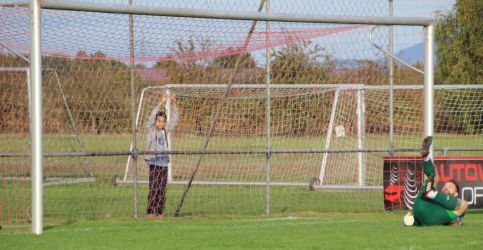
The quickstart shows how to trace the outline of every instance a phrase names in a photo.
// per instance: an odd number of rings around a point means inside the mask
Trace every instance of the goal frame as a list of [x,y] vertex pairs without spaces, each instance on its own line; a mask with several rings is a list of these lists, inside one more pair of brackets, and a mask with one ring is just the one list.
[[[320,149],[323,159],[320,166],[318,183],[313,187],[316,189],[347,189],[382,190],[382,185],[378,186],[367,186],[365,183],[366,155],[365,126],[365,90],[385,90],[389,91],[391,87],[387,85],[378,86],[376,85],[351,84],[339,84],[335,85],[325,84],[277,84],[270,86],[270,89],[305,88],[320,88],[331,89],[335,92],[332,104],[328,128],[327,129],[328,133],[325,137],[325,146]],[[338,95],[339,91],[348,89],[357,91],[357,124],[358,130],[357,141],[358,181],[358,185],[330,184],[324,184],[325,167],[327,166],[327,157],[330,153],[330,144],[332,136],[334,132],[334,122],[337,111]],[[226,84],[169,84],[158,86],[151,86],[143,88],[141,92],[138,104],[136,116],[136,134],[139,126],[143,102],[146,92],[152,90],[158,90],[165,91],[168,95],[171,89],[193,88],[198,89],[208,88],[213,89],[222,89],[226,88]],[[194,181],[193,185],[244,186],[264,186],[264,182],[195,181]],[[483,86],[477,85],[435,85],[434,90],[441,90],[483,89]],[[116,180],[116,183],[128,185],[133,183],[133,178],[129,178],[129,171],[132,159],[132,155],[128,155],[123,178]],[[307,183],[303,182],[270,182],[270,186],[297,187],[307,187]],[[237,89],[249,88],[250,89],[261,89],[265,88],[265,84],[234,84],[232,88]],[[425,87],[421,85],[393,85],[393,90],[421,90]],[[187,181],[173,181],[171,174],[171,163],[170,161],[168,176],[169,183],[173,185],[185,185]],[[477,149],[463,148],[446,148],[435,149],[443,152],[452,151],[472,151]],[[170,134],[168,135],[169,145],[173,145]],[[147,180],[141,180],[137,183],[143,184],[147,184]],[[133,150],[133,144],[131,141],[130,150]],[[392,124],[395,122],[391,119],[388,123]],[[169,112],[167,114],[169,118]]]
[[32,85],[31,92],[31,137],[32,145],[31,149],[32,171],[32,233],[37,234],[43,234],[43,158],[42,139],[43,135],[42,128],[42,72],[41,23],[41,9],[50,9],[109,13],[140,15],[219,19],[292,22],[352,24],[379,25],[399,25],[424,26],[425,57],[424,64],[424,136],[432,136],[434,129],[434,65],[433,61],[434,45],[434,32],[433,19],[427,18],[403,17],[375,17],[323,16],[292,14],[281,14],[267,13],[200,10],[190,9],[135,6],[127,5],[85,3],[55,0],[31,0],[30,10],[31,16],[31,50],[30,77]]
[[[333,188],[340,188],[342,187],[350,189],[357,188],[366,188],[373,189],[379,187],[365,187],[365,153],[361,152],[365,149],[365,115],[364,92],[364,84],[339,84],[335,85],[329,84],[278,84],[268,86],[271,89],[305,88],[318,89],[330,89],[334,90],[334,99],[332,103],[331,113],[323,150],[328,151],[330,148],[330,144],[334,130],[335,115],[337,112],[338,99],[340,90],[352,90],[357,91],[357,104],[355,116],[357,120],[357,147],[361,151],[357,153],[358,169],[358,186],[348,185],[323,185],[329,152],[323,153],[323,158],[320,166],[318,187]],[[152,90],[164,90],[168,96],[173,88],[193,88],[198,89],[202,88],[221,89],[225,89],[227,84],[166,84],[168,85],[146,87],[142,89],[137,109],[135,124],[136,128],[135,131],[136,135],[139,128],[141,112],[144,97],[146,92]],[[262,183],[244,182],[216,182],[207,181],[198,183],[217,185],[239,185],[244,186],[262,185]],[[234,84],[231,89],[266,89],[266,84]],[[123,179],[119,182],[125,184],[134,182],[132,180],[128,180],[129,170],[133,157],[129,154],[126,164]],[[301,183],[285,182],[277,183],[271,182],[270,185],[281,186],[307,186],[307,183]],[[186,182],[172,181],[172,160],[168,165],[168,181],[172,184],[183,184]],[[168,121],[170,118],[170,100],[168,100],[166,107]],[[169,151],[173,145],[171,135],[168,133],[168,145],[170,145]],[[134,142],[132,141],[130,145],[130,151],[134,150]],[[139,183],[146,183],[146,181],[139,181]],[[267,115],[271,114],[268,111]]]

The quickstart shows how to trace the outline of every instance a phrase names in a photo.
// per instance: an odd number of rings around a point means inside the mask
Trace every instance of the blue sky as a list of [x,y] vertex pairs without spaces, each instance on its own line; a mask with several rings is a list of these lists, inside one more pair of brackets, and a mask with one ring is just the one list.
[[[62,17],[62,15],[43,19],[44,28],[43,41],[45,48],[72,53],[82,49],[90,53],[101,50],[114,57],[128,54],[128,35],[127,16],[119,16],[106,19],[101,15],[85,14],[78,13]],[[172,40],[190,35],[196,35],[201,32],[214,40],[227,38],[232,28],[225,26],[235,22],[227,22],[217,26],[217,22],[196,21],[195,26],[190,26],[187,20],[174,19],[168,27],[164,18],[155,18],[141,17],[148,21],[136,27],[137,33],[136,54],[141,57],[152,54],[157,55],[169,53],[168,47],[174,44]],[[383,16],[387,14],[387,1],[382,0],[270,0],[273,12],[293,12],[313,14],[348,15],[376,15]],[[329,36],[318,39],[313,39],[313,43],[319,43],[337,58],[344,59],[364,58],[373,59],[380,58],[380,54],[375,53],[374,49],[367,41],[368,28],[355,30],[356,34],[348,33],[342,33],[336,36]],[[160,1],[134,0],[135,4],[153,6],[179,7],[255,11],[260,0],[166,0]],[[450,11],[456,0],[394,0],[394,16],[415,16],[433,18],[436,10]],[[397,27],[395,31],[395,52],[422,42],[422,28],[406,27]],[[14,20],[2,19],[0,14],[0,24],[7,22],[5,34],[0,34],[0,40],[10,41],[19,44],[18,37],[12,35],[22,31],[23,42],[27,47],[29,37],[26,31],[28,22],[19,22]],[[383,46],[387,41],[387,29],[382,27],[375,32],[376,41]],[[302,25],[278,24],[289,28],[302,29],[311,27]],[[249,26],[250,22],[243,26],[232,26],[240,28],[239,34],[244,35]],[[263,60],[263,51],[253,52],[258,62]],[[127,0],[106,0],[105,3],[126,4]],[[260,21],[257,25],[257,30],[264,31],[264,23]],[[75,0],[86,2],[104,2],[95,0]],[[0,2],[10,2],[13,0],[0,0]],[[276,28],[274,23],[272,28]]]
[[434,17],[434,11],[438,10],[449,11],[453,6],[457,0],[394,0],[394,16],[409,16],[413,17],[417,16],[422,17]]

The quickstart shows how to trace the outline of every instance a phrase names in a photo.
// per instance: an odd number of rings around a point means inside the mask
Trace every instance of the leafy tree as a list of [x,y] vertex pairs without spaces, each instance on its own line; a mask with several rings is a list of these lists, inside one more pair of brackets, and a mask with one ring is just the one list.
[[237,61],[239,61],[238,66],[240,68],[254,68],[257,66],[255,61],[251,54],[249,53],[240,54],[240,52],[232,48],[231,48],[227,51],[227,55],[214,58],[212,62],[211,61],[211,66],[215,67],[224,68],[235,68]]
[[[483,0],[458,0],[454,7],[449,13],[441,15],[436,21],[435,36],[437,61],[436,68],[436,81],[445,84],[483,84]],[[483,105],[483,94],[461,91],[460,93],[446,98],[443,104],[442,111],[451,110],[454,112],[443,112],[444,120],[448,122],[445,125],[447,130],[458,131],[467,134],[477,134],[483,132],[483,116],[476,111],[463,108],[463,103],[473,102],[475,107]]]
[[175,46],[171,49],[174,55],[172,60],[166,60],[157,62],[154,66],[154,68],[166,68],[168,71],[168,83],[193,83],[197,84],[202,83],[210,83],[210,74],[208,66],[211,60],[207,59],[197,59],[194,57],[197,53],[201,53],[210,49],[212,45],[210,39],[204,39],[196,40],[191,37],[186,40],[187,41],[180,39],[175,42]]
[[[301,41],[296,37],[289,37],[287,41],[288,45],[271,52],[271,80],[273,84],[313,84],[328,83],[336,64],[329,53],[322,47],[309,41]],[[320,110],[311,108],[330,104],[330,98],[320,98],[319,94],[314,94],[301,97],[301,100],[293,101],[295,97],[279,98],[273,101],[273,107],[281,107],[273,109],[272,114],[275,117],[288,117],[292,121],[288,123],[284,122],[279,123],[274,122],[273,127],[275,131],[279,130],[285,134],[298,135],[304,135],[312,133],[316,133],[315,125],[323,123],[324,116],[320,116]]]
[[44,100],[45,110],[49,110],[46,132],[61,132],[70,129],[70,122],[64,109],[56,77],[52,70],[57,72],[69,106],[79,129],[84,132],[97,133],[128,132],[130,121],[130,70],[129,65],[115,60],[110,60],[103,52],[98,51],[90,55],[84,51],[79,51],[74,58],[43,57],[43,68],[53,69],[44,73]]
[[328,79],[331,72],[335,67],[335,65],[332,61],[332,56],[324,51],[326,50],[318,45],[314,45],[309,41],[298,41],[296,37],[290,37],[288,43],[289,45],[284,47],[280,50],[274,50],[271,55],[273,59],[271,63],[271,78],[273,83],[323,83]]
[[483,84],[483,0],[458,0],[452,11],[437,18],[435,32],[435,41],[437,45],[436,56],[437,54],[437,82],[453,84]]
[[[27,133],[29,130],[28,107],[27,80],[27,75],[24,71],[20,72],[4,71],[0,73],[0,133],[8,132],[11,133]],[[29,66],[27,62],[19,57],[10,53],[3,53],[0,48],[0,67],[27,67]]]

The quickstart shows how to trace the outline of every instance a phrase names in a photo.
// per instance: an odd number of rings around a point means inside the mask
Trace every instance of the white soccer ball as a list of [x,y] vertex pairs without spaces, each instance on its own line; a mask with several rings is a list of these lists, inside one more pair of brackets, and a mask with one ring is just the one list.
[[345,137],[346,135],[344,126],[340,125],[338,126],[336,126],[335,131],[336,136],[337,138],[341,137]]
[[408,212],[404,217],[404,224],[407,226],[413,226],[415,221],[413,214],[410,212]]

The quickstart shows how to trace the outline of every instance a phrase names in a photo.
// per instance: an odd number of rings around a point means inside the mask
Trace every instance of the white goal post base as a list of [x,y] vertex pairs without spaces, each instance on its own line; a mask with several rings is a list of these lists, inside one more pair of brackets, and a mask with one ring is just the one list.
[[[96,182],[97,179],[94,177],[77,177],[79,178],[71,177],[47,177],[49,178],[44,178],[44,181],[43,186],[62,185],[73,184],[79,184],[92,183]],[[0,176],[0,181],[14,181],[19,182],[17,181],[25,182],[29,182],[33,181],[31,177],[4,177]]]

